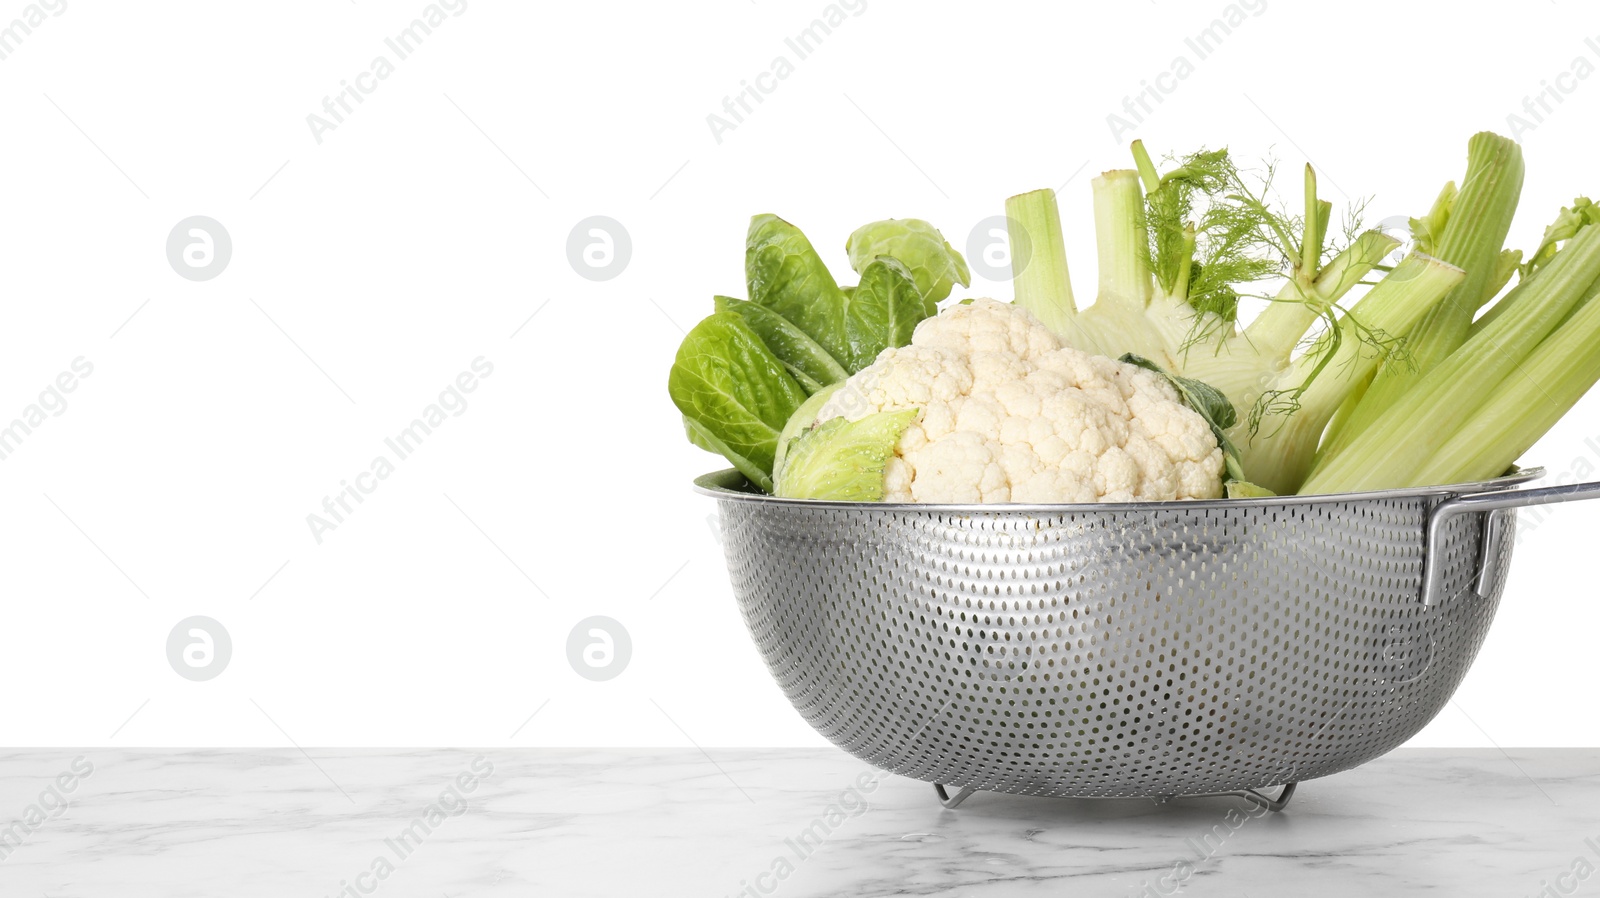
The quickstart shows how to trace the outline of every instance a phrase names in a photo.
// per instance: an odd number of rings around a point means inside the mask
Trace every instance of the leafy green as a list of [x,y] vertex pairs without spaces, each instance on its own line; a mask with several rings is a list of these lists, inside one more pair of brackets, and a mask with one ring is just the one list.
[[708,427],[696,420],[685,415],[683,419],[686,435],[690,443],[702,449],[721,455],[728,460],[752,483],[768,493],[772,490],[773,479],[757,460],[732,448],[712,434]]
[[846,298],[805,235],[797,228],[774,215],[766,214],[752,217],[747,239],[745,268],[750,301],[771,310],[790,322],[814,340],[849,373],[871,362],[865,348],[854,339],[847,322]]
[[898,260],[889,256],[879,256],[861,270],[860,281],[849,295],[847,320],[855,332],[867,336],[862,346],[871,353],[868,365],[886,348],[909,345],[916,326],[927,317],[926,309],[910,271]]
[[740,315],[732,312],[718,312],[701,321],[686,337],[678,351],[668,379],[668,393],[686,421],[689,438],[696,445],[725,455],[752,483],[770,492],[773,484],[771,478],[779,433],[797,408],[806,400],[806,393]]
[[930,224],[915,220],[877,222],[857,230],[849,245],[860,282],[853,286],[839,286],[803,233],[777,216],[766,214],[752,217],[745,247],[749,300],[715,296],[713,313],[685,337],[669,378],[669,391],[683,415],[690,443],[724,456],[755,485],[771,493],[776,466],[791,442],[778,437],[810,394],[811,421],[831,389],[874,361],[884,349],[908,344],[917,324],[934,312],[934,301],[947,295],[953,282],[968,283],[966,264]]
[[892,258],[876,257],[862,267],[862,281],[854,288],[840,288],[802,232],[774,215],[758,215],[752,219],[746,247],[746,271],[751,301],[785,319],[829,354],[847,374],[852,374],[870,365],[885,347],[905,345],[916,323],[931,314],[908,268]]
[[948,297],[954,285],[970,286],[970,273],[964,258],[944,239],[941,233],[928,222],[917,219],[891,219],[865,224],[852,233],[845,244],[852,269],[865,278],[864,269],[880,256],[888,256],[898,260],[908,269],[925,306],[925,315],[930,316],[936,313],[936,303]]
[[714,299],[717,312],[733,312],[739,314],[806,391],[813,394],[827,385],[844,379],[849,375],[832,356],[807,334],[789,321],[772,310],[749,301],[719,295]]
[[782,473],[777,483],[776,495],[786,498],[816,499],[842,501],[880,501],[884,494],[884,470],[898,440],[919,413],[919,408],[871,414],[856,421],[833,418],[802,434],[788,451]]
[[1600,209],[1587,197],[1581,196],[1575,199],[1573,206],[1562,208],[1556,220],[1546,228],[1539,247],[1519,266],[1521,276],[1524,280],[1555,257],[1560,243],[1570,239],[1586,226],[1600,221]]
[[1240,454],[1225,432],[1237,423],[1237,412],[1232,402],[1219,390],[1201,381],[1171,374],[1152,361],[1132,353],[1126,353],[1118,360],[1153,372],[1165,378],[1178,392],[1185,405],[1197,413],[1207,422],[1223,452],[1225,467],[1224,481],[1245,481]]

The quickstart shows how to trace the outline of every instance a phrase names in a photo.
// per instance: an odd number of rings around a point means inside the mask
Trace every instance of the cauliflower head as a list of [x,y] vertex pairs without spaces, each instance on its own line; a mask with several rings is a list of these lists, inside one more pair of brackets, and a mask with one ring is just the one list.
[[909,346],[885,349],[873,364],[852,376],[820,407],[816,424],[837,418],[855,421],[876,413],[918,409],[919,413],[902,434],[884,468],[884,501],[932,503],[1071,503],[1216,498],[1222,496],[1223,451],[1205,419],[1185,405],[1173,386],[1155,372],[1067,347],[1026,309],[987,298],[949,309],[918,324]]

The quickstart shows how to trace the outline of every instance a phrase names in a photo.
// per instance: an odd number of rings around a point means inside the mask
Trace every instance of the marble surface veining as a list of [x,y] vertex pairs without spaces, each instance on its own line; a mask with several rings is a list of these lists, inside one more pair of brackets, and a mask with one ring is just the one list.
[[589,896],[942,896],[1323,896],[1429,894],[1460,896],[1600,895],[1600,749],[1403,750],[1345,774],[1304,783],[1286,812],[1267,815],[1233,799],[1082,801],[976,794],[956,811],[941,809],[930,785],[884,774],[833,750],[559,749],[413,750],[28,750],[0,752],[0,895],[58,898],[193,898]]

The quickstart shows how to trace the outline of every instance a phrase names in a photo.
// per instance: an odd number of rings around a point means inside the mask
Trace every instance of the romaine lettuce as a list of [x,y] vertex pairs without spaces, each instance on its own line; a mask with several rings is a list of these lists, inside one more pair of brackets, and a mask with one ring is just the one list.
[[779,432],[806,398],[806,393],[740,315],[722,311],[706,318],[689,332],[679,349],[669,375],[668,388],[672,399],[684,417],[689,438],[694,444],[722,454],[756,486],[771,492],[771,477]]

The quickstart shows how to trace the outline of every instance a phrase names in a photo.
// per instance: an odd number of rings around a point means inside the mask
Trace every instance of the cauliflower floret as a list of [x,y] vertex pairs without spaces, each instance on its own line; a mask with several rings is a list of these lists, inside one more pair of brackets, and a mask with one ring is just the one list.
[[914,331],[911,345],[966,357],[979,353],[995,353],[1012,356],[1028,361],[1061,348],[1061,341],[1030,314],[1018,315],[1019,307],[991,300],[979,300],[969,304],[955,306],[938,315],[922,320]]
[[852,376],[822,405],[818,422],[841,416],[854,421],[873,413],[918,408],[922,414],[906,429],[885,469],[885,501],[932,503],[1023,502],[1027,503],[1106,502],[1216,498],[1222,495],[1223,453],[1204,418],[1183,404],[1174,387],[1154,372],[1067,347],[1023,307],[982,298],[920,322],[909,346],[884,350],[874,364]]

